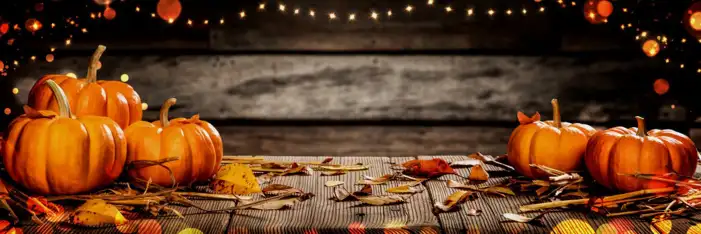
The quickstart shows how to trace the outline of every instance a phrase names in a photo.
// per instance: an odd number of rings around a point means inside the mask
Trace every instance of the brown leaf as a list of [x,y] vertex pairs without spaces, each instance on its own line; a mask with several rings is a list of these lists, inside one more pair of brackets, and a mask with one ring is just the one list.
[[540,217],[541,219],[545,213],[542,213],[532,218],[526,217],[521,215],[510,213],[506,213],[502,215],[509,220],[521,223],[528,223],[536,221],[539,221]]
[[410,194],[423,192],[425,190],[421,187],[417,187],[414,185],[410,184],[406,184],[406,185],[397,186],[397,187],[388,188],[386,191],[390,193],[410,193]]
[[326,164],[330,163],[333,159],[332,157],[328,157],[324,159],[321,163],[322,164]]
[[417,159],[408,161],[402,164],[403,167],[406,168],[402,173],[409,175],[429,178],[433,178],[448,174],[457,174],[454,170],[445,160],[439,158],[435,158],[431,160],[421,160]]
[[407,202],[407,200],[413,195],[382,195],[378,196],[357,196],[356,198],[363,203],[376,206],[394,204],[402,203]]
[[313,172],[313,171],[310,167],[306,166],[301,166],[296,163],[292,163],[290,167],[280,174],[280,176],[288,175],[299,174],[311,175]]
[[330,176],[343,175],[347,173],[344,171],[323,171],[320,173],[324,176]]
[[489,174],[483,167],[481,163],[471,168],[470,174],[468,178],[468,179],[472,181],[487,181],[489,178]]
[[492,186],[494,187],[489,187],[484,189],[484,192],[491,194],[498,195],[504,197],[506,196],[504,195],[510,195],[514,196],[516,195],[510,188],[501,186]]
[[261,164],[261,168],[268,169],[287,169],[287,167],[281,165],[276,163],[274,163],[270,162],[272,163],[267,163]]
[[364,185],[362,189],[353,193],[352,195],[357,196],[368,196],[372,195],[373,191],[371,186],[369,185]]
[[575,191],[577,192],[572,192],[564,194],[563,194],[559,197],[563,197],[563,198],[567,197],[571,197],[586,198],[590,195],[589,194],[585,192],[579,191]]
[[532,183],[533,185],[540,186],[550,186],[550,182],[549,181],[541,180],[533,180]]
[[387,174],[380,177],[374,178],[376,177],[372,177],[365,175],[364,176],[364,180],[359,181],[355,184],[366,185],[377,185],[384,184],[390,180],[393,176],[392,174]]
[[452,167],[470,167],[475,166],[481,164],[481,161],[476,159],[470,158],[469,158],[466,160],[457,161],[450,163],[451,168]]
[[346,182],[340,181],[327,181],[325,184],[326,187],[333,187],[341,185],[342,185]]
[[450,188],[463,189],[476,191],[480,191],[480,189],[475,186],[470,185],[466,185],[462,183],[458,182],[454,180],[448,180],[447,183],[447,187]]
[[287,198],[289,199],[272,200],[261,204],[255,205],[250,207],[251,209],[266,210],[278,210],[283,209],[290,208],[295,204],[300,202],[300,198]]
[[473,200],[476,198],[476,194],[470,191],[457,191],[447,197],[445,201],[441,202],[436,202],[434,205],[434,213],[447,212],[454,210],[458,204],[461,204],[468,200]]
[[263,194],[267,196],[275,196],[285,194],[294,194],[299,195],[304,193],[302,190],[285,185],[277,184],[272,184],[262,189]]
[[334,190],[335,199],[338,201],[344,201],[349,198],[356,198],[351,196],[350,192],[349,192],[343,187],[336,187]]

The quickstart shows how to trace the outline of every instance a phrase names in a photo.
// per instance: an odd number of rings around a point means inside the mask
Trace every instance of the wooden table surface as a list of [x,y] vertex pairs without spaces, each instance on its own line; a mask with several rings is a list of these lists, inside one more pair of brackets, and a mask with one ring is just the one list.
[[[61,226],[50,223],[40,225],[24,222],[24,233],[171,233],[182,234],[213,233],[296,233],[305,234],[328,233],[475,233],[607,233],[656,233],[647,221],[638,219],[637,216],[610,218],[605,218],[600,215],[574,211],[554,212],[546,214],[541,225],[508,222],[501,216],[505,213],[518,213],[519,206],[533,202],[535,197],[522,194],[505,198],[480,195],[477,200],[465,202],[458,211],[435,215],[431,212],[434,203],[441,202],[456,190],[446,187],[446,181],[450,179],[462,181],[458,176],[450,175],[425,183],[425,191],[410,198],[407,203],[383,206],[364,206],[355,201],[345,202],[332,201],[333,189],[324,186],[325,182],[331,180],[344,181],[347,189],[352,192],[362,188],[355,183],[365,175],[376,177],[392,173],[389,162],[404,162],[418,157],[336,157],[333,162],[343,164],[363,163],[370,166],[370,170],[353,172],[338,176],[323,176],[317,171],[312,176],[297,175],[274,177],[270,183],[288,185],[316,195],[311,199],[297,204],[290,210],[246,210],[234,212],[207,213],[192,207],[174,207],[184,215],[185,219],[170,215],[161,216],[149,219],[132,219],[129,224],[118,227],[92,229]],[[676,219],[662,228],[672,233],[701,233],[701,225],[688,219]],[[509,179],[509,173],[500,173],[503,169],[490,165],[486,166],[492,177],[487,184],[495,184]],[[218,209],[234,206],[234,202],[226,201],[198,200],[194,201],[205,208]],[[264,157],[269,160],[288,161],[321,161],[326,157]],[[386,194],[385,189],[407,182],[391,181],[385,185],[372,185],[374,194]],[[420,159],[441,158],[451,161],[462,160],[465,156],[419,156]],[[466,211],[470,208],[484,211],[480,216],[469,216]],[[469,175],[469,169],[457,169],[461,175]],[[538,213],[529,213],[524,216],[534,216]]]

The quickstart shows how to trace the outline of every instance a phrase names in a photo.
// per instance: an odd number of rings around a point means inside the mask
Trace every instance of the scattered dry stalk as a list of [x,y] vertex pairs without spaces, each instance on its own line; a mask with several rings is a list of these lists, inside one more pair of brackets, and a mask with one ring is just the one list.
[[[583,199],[568,200],[562,201],[557,201],[545,203],[534,204],[521,206],[520,209],[521,212],[526,212],[539,210],[546,209],[563,207],[569,205],[581,205],[589,203],[590,198],[585,198]],[[675,189],[671,187],[667,188],[653,189],[642,190],[633,192],[610,196],[605,197],[602,199],[602,203],[607,203],[612,204],[612,202],[620,202],[620,200],[651,194],[669,193],[674,191]]]

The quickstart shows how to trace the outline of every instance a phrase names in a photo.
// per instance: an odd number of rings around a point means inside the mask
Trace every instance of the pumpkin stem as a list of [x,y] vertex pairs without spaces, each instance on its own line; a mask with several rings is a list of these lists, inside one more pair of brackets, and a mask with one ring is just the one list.
[[100,61],[99,61],[101,56],[106,49],[107,48],[103,45],[99,45],[98,47],[92,56],[89,64],[87,77],[86,78],[88,83],[92,83],[96,82],[97,78],[97,72]]
[[54,81],[50,79],[45,81],[45,83],[49,86],[53,93],[58,105],[59,115],[61,117],[69,118],[72,116],[71,113],[70,106],[68,102],[67,97],[65,93],[61,87]]
[[167,127],[169,124],[169,119],[168,115],[169,109],[172,105],[176,104],[176,98],[170,98],[168,99],[167,99],[161,108],[160,113],[160,118],[161,124],[163,128]]
[[646,136],[646,132],[644,118],[639,116],[636,116],[637,124],[638,126],[637,135],[641,137],[645,137]]
[[561,128],[561,118],[560,113],[559,104],[557,99],[552,99],[551,102],[553,109],[553,120],[555,127],[560,128]]

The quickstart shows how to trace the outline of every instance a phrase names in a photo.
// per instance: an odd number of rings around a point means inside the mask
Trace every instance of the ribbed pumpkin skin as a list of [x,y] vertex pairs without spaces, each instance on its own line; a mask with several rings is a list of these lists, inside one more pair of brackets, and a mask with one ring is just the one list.
[[[152,123],[142,121],[135,123],[125,130],[128,144],[128,163],[138,160],[158,161],[172,157],[180,157],[179,160],[164,163],[172,172],[178,185],[186,185],[199,181],[207,181],[218,171],[223,155],[223,146],[220,134],[212,125],[199,119],[199,114],[189,119],[183,118],[171,119],[165,128],[160,120]],[[129,177],[145,180],[151,179],[153,183],[163,186],[173,186],[172,180],[167,169],[159,166],[153,166],[129,171]],[[164,107],[167,119],[167,109],[170,105],[166,104]]]
[[123,82],[115,81],[97,81],[97,71],[99,68],[99,59],[107,47],[100,45],[91,58],[87,77],[83,79],[78,79],[63,75],[46,75],[36,82],[29,93],[28,105],[33,108],[39,110],[51,110],[58,113],[58,104],[54,98],[52,90],[46,84],[46,80],[52,80],[58,84],[66,95],[69,104],[75,116],[104,116],[112,119],[119,124],[122,129],[124,129],[133,123],[141,120],[143,113],[141,99],[137,92],[129,85]]
[[530,164],[545,166],[562,171],[574,171],[583,169],[583,158],[587,143],[589,138],[597,131],[590,126],[577,123],[573,124],[560,121],[559,105],[556,98],[552,100],[554,121],[540,121],[540,114],[536,113],[533,117],[529,117],[521,112],[517,113],[520,125],[512,132],[507,146],[508,154],[507,158],[509,163],[514,167],[517,172],[525,176],[536,179],[546,179],[549,175],[536,168],[530,167]]
[[97,81],[92,83],[87,81],[87,79],[78,79],[62,75],[46,75],[36,82],[30,91],[29,96],[28,105],[34,109],[43,110],[51,110],[58,113],[58,106],[51,90],[44,82],[49,79],[54,80],[65,92],[73,112],[77,117],[86,116],[103,116],[111,118],[123,128],[129,127],[127,126],[142,119],[142,113],[141,100],[139,96],[131,86],[123,82],[115,81]]
[[109,118],[98,116],[84,116],[76,119],[72,118],[63,92],[56,83],[52,83],[52,89],[57,91],[60,114],[48,110],[38,111],[25,105],[25,113],[17,118],[11,123],[5,136],[2,149],[5,168],[12,179],[20,185],[33,192],[45,195],[64,195],[88,192],[111,184],[122,172],[126,158],[127,146],[124,134],[118,124]]
[[555,128],[552,121],[537,121],[532,123],[521,125],[514,130],[511,135],[508,144],[508,161],[515,168],[517,172],[531,178],[548,178],[547,174],[543,173],[536,169],[529,166],[531,164],[541,165],[564,171],[573,171],[583,169],[583,157],[589,137],[597,131],[587,125],[562,122],[562,128]]
[[672,130],[651,130],[647,132],[647,136],[641,136],[637,134],[638,128],[615,127],[595,134],[588,143],[585,158],[587,168],[592,177],[600,184],[610,189],[625,192],[671,186],[669,184],[648,180],[640,179],[624,175],[637,173],[646,174],[653,174],[660,176],[675,177],[667,173],[674,172],[683,176],[693,176],[699,158],[695,144],[686,136]]

